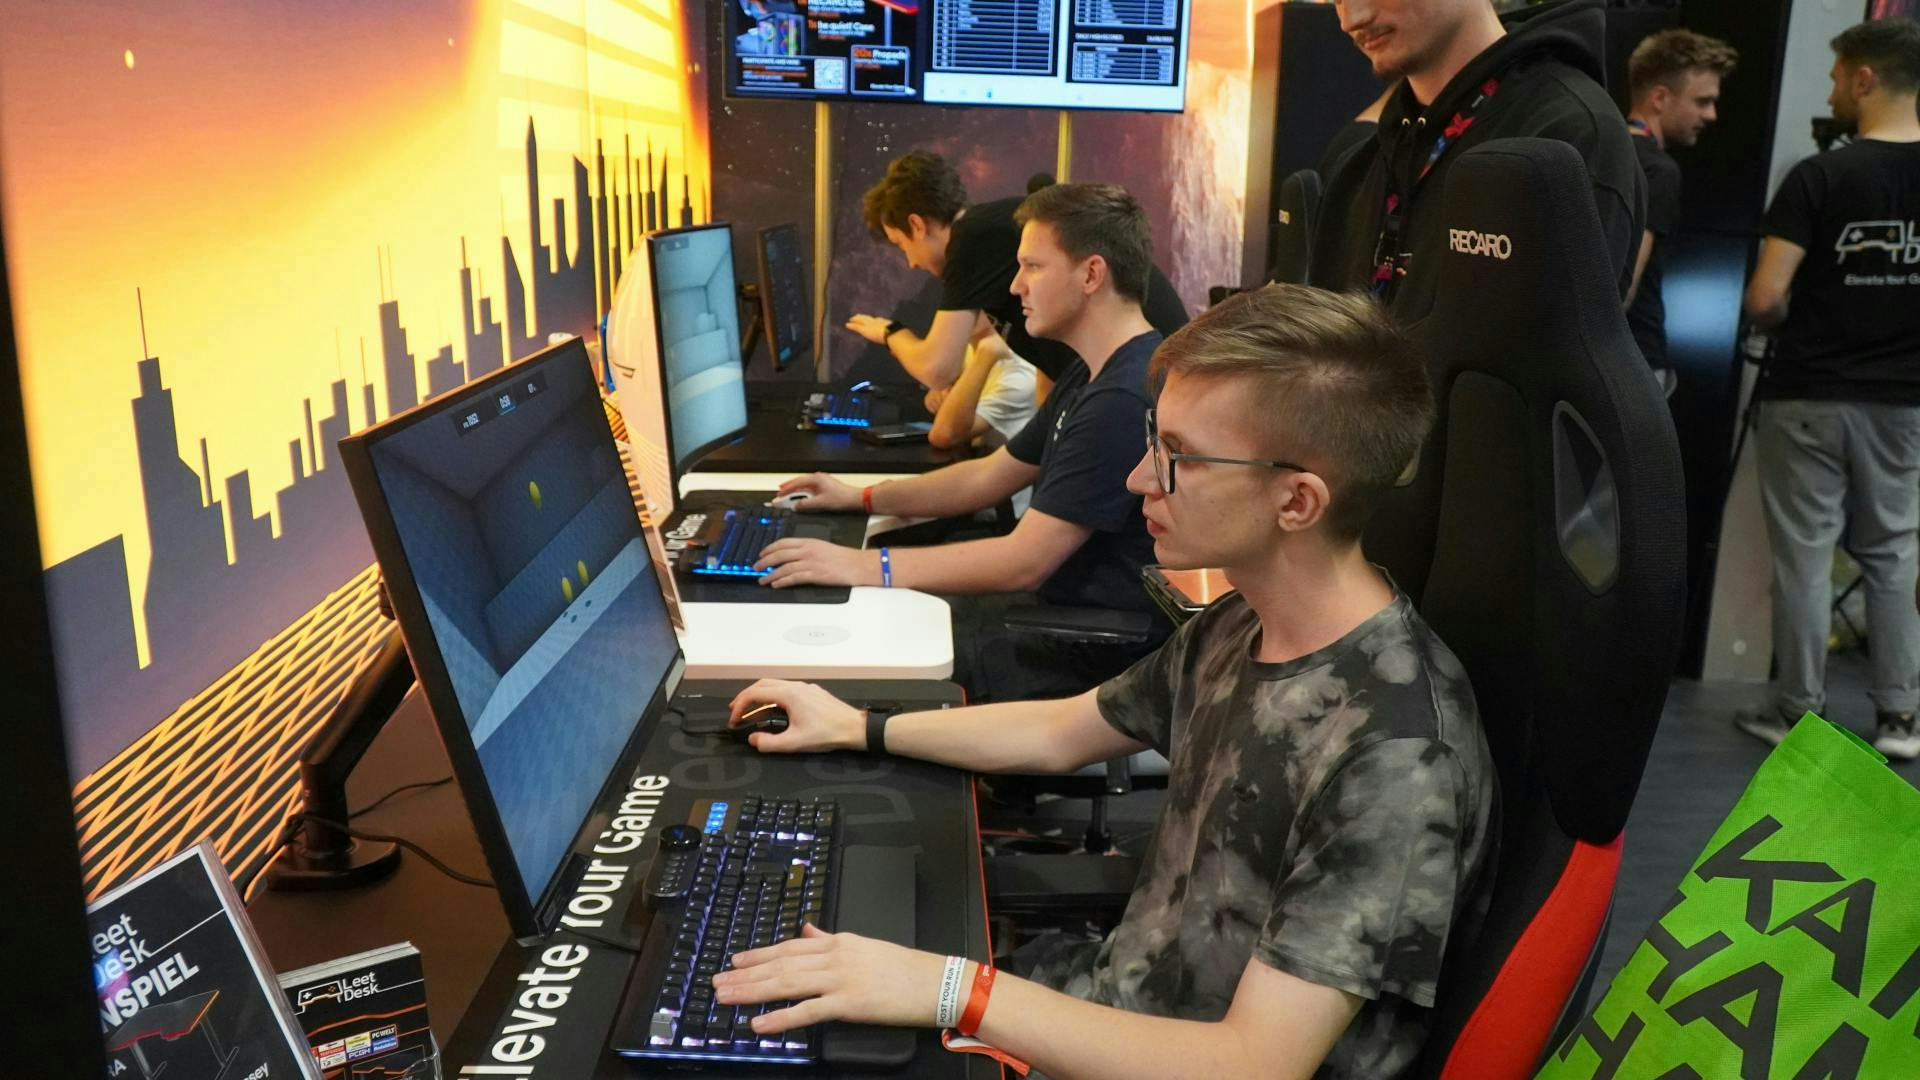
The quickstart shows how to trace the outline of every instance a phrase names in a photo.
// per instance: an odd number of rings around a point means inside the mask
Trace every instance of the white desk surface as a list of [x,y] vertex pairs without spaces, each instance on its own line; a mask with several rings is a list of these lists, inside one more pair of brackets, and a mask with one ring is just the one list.
[[687,627],[682,639],[689,678],[787,678],[946,679],[954,670],[950,609],[941,598],[911,590],[856,587],[845,604],[742,603],[738,604],[691,603],[681,606]]
[[[732,603],[683,603],[686,630],[682,636],[687,678],[900,679],[946,679],[953,671],[953,652],[950,607],[938,597],[912,590],[856,587],[845,604]],[[793,475],[786,473],[697,473],[681,477],[681,494],[707,490],[772,491]],[[839,474],[841,480],[860,486],[901,478],[899,474]],[[900,526],[902,518],[870,517],[868,536]]]

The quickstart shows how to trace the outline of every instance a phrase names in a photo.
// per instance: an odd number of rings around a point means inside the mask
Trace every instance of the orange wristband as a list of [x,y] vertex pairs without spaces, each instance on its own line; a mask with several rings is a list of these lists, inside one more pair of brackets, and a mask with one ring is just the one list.
[[968,1003],[955,1030],[963,1036],[973,1036],[983,1019],[989,1000],[996,972],[990,964],[982,962],[976,968]]
[[874,513],[872,498],[874,487],[873,485],[868,485],[862,490],[861,497],[863,509],[869,516]]

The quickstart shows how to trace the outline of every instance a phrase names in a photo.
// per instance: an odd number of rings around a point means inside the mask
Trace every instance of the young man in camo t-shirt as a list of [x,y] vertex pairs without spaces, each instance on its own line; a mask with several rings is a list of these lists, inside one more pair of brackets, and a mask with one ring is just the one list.
[[[1279,284],[1225,301],[1164,342],[1152,363],[1165,385],[1148,420],[1148,451],[1131,476],[1164,566],[1224,568],[1237,589],[1183,626],[1161,650],[1097,689],[1071,699],[897,716],[880,725],[812,685],[762,681],[738,696],[734,715],[767,702],[784,706],[792,720],[786,732],[750,737],[763,753],[875,748],[985,772],[1062,773],[1151,746],[1172,762],[1167,801],[1123,920],[1103,941],[1053,949],[1023,978],[1001,974],[979,1019],[978,1037],[1053,1077],[1278,1076],[1389,1080],[1406,1074],[1426,1039],[1443,955],[1457,926],[1485,900],[1494,772],[1465,673],[1404,596],[1362,553],[1358,539],[1372,508],[1414,456],[1431,420],[1431,396],[1420,357],[1368,299]],[[801,939],[742,954],[714,981],[720,1002],[799,1001],[754,1022],[761,1033],[832,1019],[926,1026],[936,1022],[944,959],[852,935],[808,930]]]

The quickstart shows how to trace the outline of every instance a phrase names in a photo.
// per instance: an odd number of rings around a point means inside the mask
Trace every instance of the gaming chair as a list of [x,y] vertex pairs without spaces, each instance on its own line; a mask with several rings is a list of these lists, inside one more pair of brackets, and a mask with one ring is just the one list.
[[1490,907],[1450,940],[1433,1026],[1417,1075],[1480,1080],[1532,1076],[1564,1011],[1578,1009],[1603,932],[1621,854],[1622,832],[1666,697],[1682,636],[1685,526],[1682,470],[1669,412],[1627,329],[1582,159],[1556,140],[1497,140],[1461,154],[1442,194],[1448,245],[1433,271],[1443,282],[1434,312],[1413,330],[1428,353],[1439,416],[1412,479],[1388,498],[1364,538],[1369,557],[1385,566],[1469,672],[1500,780],[1499,843]]
[[1322,183],[1318,173],[1309,169],[1292,173],[1283,180],[1274,199],[1275,221],[1271,223],[1273,260],[1268,272],[1268,281],[1297,284],[1306,284],[1320,208]]

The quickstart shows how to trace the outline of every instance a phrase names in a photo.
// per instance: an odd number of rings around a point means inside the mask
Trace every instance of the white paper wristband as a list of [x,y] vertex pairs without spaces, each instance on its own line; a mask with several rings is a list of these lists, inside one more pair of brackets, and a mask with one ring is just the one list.
[[961,995],[962,979],[967,961],[961,956],[947,956],[941,979],[935,1022],[938,1028],[952,1028],[958,1021],[961,1014]]

